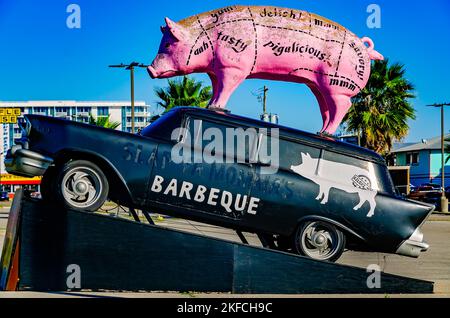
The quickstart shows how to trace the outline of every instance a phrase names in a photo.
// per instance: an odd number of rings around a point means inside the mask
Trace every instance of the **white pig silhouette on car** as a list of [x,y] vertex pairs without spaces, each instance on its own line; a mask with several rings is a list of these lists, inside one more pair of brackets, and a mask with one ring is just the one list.
[[321,200],[320,204],[326,204],[328,201],[329,193],[332,187],[342,190],[348,193],[358,193],[360,201],[353,209],[358,210],[363,206],[366,201],[370,204],[370,209],[366,217],[373,217],[376,205],[375,197],[378,189],[376,181],[367,170],[350,165],[332,161],[317,158],[313,158],[307,153],[301,153],[302,163],[297,166],[291,166],[291,169],[296,173],[310,180],[319,185],[320,189],[316,200]]

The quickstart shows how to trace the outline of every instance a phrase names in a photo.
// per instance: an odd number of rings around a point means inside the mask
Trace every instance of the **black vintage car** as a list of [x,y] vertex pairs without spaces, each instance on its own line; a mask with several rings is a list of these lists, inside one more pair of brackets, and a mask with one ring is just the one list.
[[[58,201],[73,209],[94,211],[101,207],[107,198],[126,206],[204,222],[243,231],[256,233],[269,242],[269,246],[319,259],[334,261],[342,254],[344,248],[394,253],[415,257],[428,248],[419,229],[434,207],[428,204],[409,200],[397,196],[383,158],[371,151],[329,138],[227,113],[188,107],[178,107],[167,113],[136,135],[61,119],[27,114],[22,125],[24,135],[8,153],[5,162],[9,173],[26,176],[43,176],[41,191],[44,198]],[[218,136],[228,136],[228,141],[220,141]]]

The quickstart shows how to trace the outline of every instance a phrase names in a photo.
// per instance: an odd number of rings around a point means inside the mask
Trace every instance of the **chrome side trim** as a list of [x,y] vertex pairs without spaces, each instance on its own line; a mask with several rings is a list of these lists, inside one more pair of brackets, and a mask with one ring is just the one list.
[[402,243],[398,249],[397,248],[396,254],[417,258],[420,254],[420,253],[425,251],[429,249],[429,244],[423,241],[423,233],[417,228],[414,232],[407,240]]

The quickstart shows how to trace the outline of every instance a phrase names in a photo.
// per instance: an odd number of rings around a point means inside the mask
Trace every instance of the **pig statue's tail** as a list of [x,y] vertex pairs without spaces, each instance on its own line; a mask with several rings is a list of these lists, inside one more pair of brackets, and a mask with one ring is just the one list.
[[380,53],[373,49],[375,47],[373,42],[370,38],[366,37],[362,37],[361,40],[367,48],[367,51],[371,60],[384,60],[384,57]]

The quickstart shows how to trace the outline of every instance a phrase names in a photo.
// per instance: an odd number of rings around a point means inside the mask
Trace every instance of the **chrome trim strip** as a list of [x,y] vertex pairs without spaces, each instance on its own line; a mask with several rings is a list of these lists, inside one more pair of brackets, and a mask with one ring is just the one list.
[[407,240],[402,243],[398,249],[397,248],[396,254],[417,258],[420,254],[420,253],[428,250],[429,246],[430,245],[423,241],[423,234],[418,227],[414,232]]

